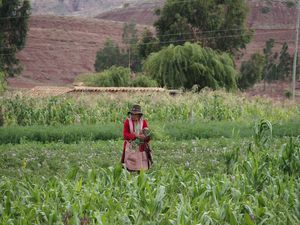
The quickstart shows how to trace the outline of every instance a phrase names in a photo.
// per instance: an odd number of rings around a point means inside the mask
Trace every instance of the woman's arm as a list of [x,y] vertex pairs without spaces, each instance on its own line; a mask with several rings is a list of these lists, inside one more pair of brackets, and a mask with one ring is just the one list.
[[127,118],[124,123],[123,132],[123,136],[125,140],[134,140],[136,139],[136,135],[135,134],[131,134],[130,132],[129,121]]
[[148,128],[148,124],[146,120],[143,120],[143,129],[146,128]]

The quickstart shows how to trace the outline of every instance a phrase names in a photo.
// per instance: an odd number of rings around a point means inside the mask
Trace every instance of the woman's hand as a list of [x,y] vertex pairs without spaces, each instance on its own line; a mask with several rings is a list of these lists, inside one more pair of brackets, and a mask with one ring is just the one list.
[[135,136],[141,140],[145,140],[145,138],[146,138],[144,134],[140,134]]

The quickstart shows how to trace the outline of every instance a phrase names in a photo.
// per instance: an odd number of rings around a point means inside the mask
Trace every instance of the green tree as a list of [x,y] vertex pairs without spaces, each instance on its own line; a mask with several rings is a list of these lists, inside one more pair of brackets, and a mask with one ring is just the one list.
[[21,66],[18,59],[16,57],[17,52],[24,48],[28,29],[28,21],[30,14],[30,2],[27,0],[2,0],[0,6],[0,71],[3,70],[6,76],[13,76],[21,72]]
[[136,24],[132,22],[130,23],[125,23],[123,28],[123,32],[122,36],[123,42],[127,47],[127,54],[128,64],[127,64],[130,69],[136,72],[137,71],[141,71],[141,57],[139,56],[138,39],[136,25]]
[[274,54],[272,50],[274,46],[275,40],[273,39],[269,39],[266,43],[266,45],[263,51],[265,59],[264,74],[264,78],[263,76],[264,82],[264,90],[267,81],[271,81],[273,79],[277,76],[277,69],[276,60],[278,56],[279,55],[275,53]]
[[177,46],[171,45],[156,53],[150,55],[145,62],[144,67],[144,71],[157,81],[160,86],[165,86],[169,88],[178,88],[182,87],[190,89],[195,85],[198,85],[200,89],[207,86],[215,89],[220,87],[224,87],[228,90],[237,88],[237,83],[236,85],[237,73],[235,69],[233,60],[229,54],[225,53],[220,53],[209,48],[203,48],[199,45],[186,42],[182,47],[181,45]]
[[233,53],[240,49],[245,48],[246,44],[250,42],[252,31],[247,28],[246,23],[246,17],[248,12],[247,3],[243,0],[195,0],[191,1],[173,0],[167,0],[163,8],[156,12],[159,18],[154,24],[161,44],[167,45],[172,42],[174,45],[183,44],[187,41],[196,42],[201,42],[203,46],[209,47],[223,51],[227,51]]
[[295,8],[296,7],[296,3],[293,1],[285,1],[287,2],[282,2],[289,8]]
[[125,59],[125,55],[121,53],[121,52],[117,44],[113,41],[109,39],[107,39],[104,45],[103,49],[102,49],[97,52],[95,64],[94,65],[95,69],[97,72],[102,71],[109,68],[114,65],[125,66],[126,64]]
[[277,67],[278,73],[278,78],[282,80],[285,80],[291,77],[292,69],[292,58],[289,53],[288,50],[288,44],[285,42],[282,47],[279,58],[279,63]]
[[0,94],[5,91],[6,87],[6,83],[5,76],[4,72],[1,72],[0,70]]
[[123,32],[122,36],[123,42],[124,43],[127,45],[133,45],[137,44],[138,40],[136,25],[136,24],[132,22],[130,23],[125,23],[123,28]]
[[142,32],[142,37],[138,45],[139,55],[142,59],[146,59],[150,53],[159,51],[160,49],[159,41],[148,28],[145,28],[143,34]]
[[239,79],[238,80],[238,87],[243,90],[253,86],[255,83],[259,82],[262,78],[265,64],[265,60],[264,56],[258,53],[256,53],[252,55],[250,60],[242,62],[240,70],[241,75]]

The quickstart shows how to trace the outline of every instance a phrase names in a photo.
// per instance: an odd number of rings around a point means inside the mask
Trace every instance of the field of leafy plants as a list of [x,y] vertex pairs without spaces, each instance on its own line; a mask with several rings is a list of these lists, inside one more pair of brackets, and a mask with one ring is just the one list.
[[[141,95],[130,97],[125,94],[115,95],[61,97],[41,99],[30,99],[20,96],[7,96],[1,99],[2,125],[0,133],[8,138],[15,132],[18,139],[6,142],[1,138],[0,151],[0,224],[190,224],[300,224],[300,156],[299,107],[289,103],[277,103],[259,98],[251,99],[233,94],[205,91],[200,93],[190,93],[174,97],[166,95],[161,96]],[[119,164],[123,142],[121,136],[122,122],[125,118],[130,105],[137,102],[141,104],[154,134],[151,144],[153,151],[154,165],[150,171],[133,174],[123,170]],[[53,138],[65,135],[64,138]]]
[[208,121],[227,121],[252,122],[263,118],[275,123],[286,121],[295,120],[300,118],[300,107],[287,101],[285,102],[272,102],[272,100],[264,99],[259,97],[250,99],[245,96],[218,91],[213,92],[208,90],[205,90],[199,93],[188,93],[175,96],[172,96],[167,93],[143,93],[134,95],[130,93],[112,94],[107,93],[74,95],[70,95],[62,97],[34,98],[29,98],[21,94],[11,94],[0,98],[1,115],[0,118],[0,125],[8,126],[17,125],[21,126],[44,125],[100,124],[105,124],[109,122],[120,123],[126,118],[128,110],[134,102],[140,104],[147,119],[152,122],[193,121],[207,122]]

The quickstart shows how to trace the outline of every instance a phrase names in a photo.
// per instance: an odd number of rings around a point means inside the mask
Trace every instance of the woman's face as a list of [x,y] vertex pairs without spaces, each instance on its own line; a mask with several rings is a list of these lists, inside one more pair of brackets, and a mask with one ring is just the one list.
[[140,119],[141,115],[139,114],[131,114],[131,118],[135,121],[138,121]]

